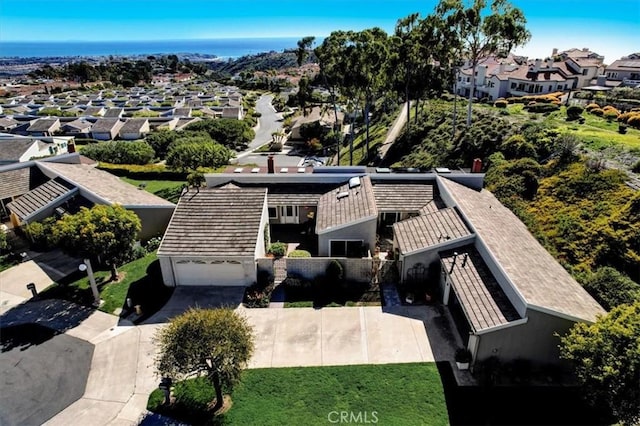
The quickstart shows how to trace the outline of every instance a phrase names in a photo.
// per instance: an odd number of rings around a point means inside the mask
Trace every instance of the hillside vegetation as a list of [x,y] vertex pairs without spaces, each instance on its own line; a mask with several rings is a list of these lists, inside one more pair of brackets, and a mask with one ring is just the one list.
[[[473,124],[468,129],[460,122],[452,139],[452,106],[450,102],[437,100],[425,103],[416,122],[411,124],[409,131],[404,131],[383,162],[388,165],[429,169],[437,166],[456,167],[470,167],[474,158],[481,158],[487,172],[485,185],[527,225],[532,233],[591,293],[603,306],[610,308],[618,304],[640,299],[640,193],[626,185],[627,175],[625,171],[606,168],[603,160],[594,159],[578,149],[584,144],[579,135],[563,127],[554,125],[554,120],[560,120],[558,116],[534,114],[523,119],[493,108],[479,107],[474,109]],[[611,295],[623,287],[616,296]]]

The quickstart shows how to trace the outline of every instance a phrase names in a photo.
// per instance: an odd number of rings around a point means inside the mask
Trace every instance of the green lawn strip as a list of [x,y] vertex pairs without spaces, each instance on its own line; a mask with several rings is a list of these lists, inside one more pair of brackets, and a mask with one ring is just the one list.
[[[116,309],[124,307],[126,297],[131,297],[134,304],[140,304],[146,314],[150,314],[160,308],[166,301],[170,295],[170,289],[163,285],[156,254],[150,253],[144,257],[119,267],[118,272],[124,276],[119,282],[112,283],[108,281],[110,277],[110,272],[106,270],[96,270],[94,274],[103,304],[99,309],[108,313],[114,313]],[[41,298],[55,298],[68,300],[79,304],[90,305],[93,300],[88,278],[86,273],[77,272],[59,282],[55,283],[39,294]]]
[[174,203],[178,201],[182,188],[186,183],[186,181],[158,180],[139,180],[126,177],[121,177],[122,180],[133,185],[139,187],[142,183],[144,186],[144,190]]
[[229,411],[214,421],[204,413],[206,405],[213,397],[213,391],[207,381],[200,379],[190,380],[190,387],[180,383],[175,388],[176,403],[172,411],[158,407],[162,401],[161,391],[157,390],[150,395],[148,409],[170,415],[180,414],[188,416],[177,420],[199,423],[206,420],[214,424],[244,425],[249,424],[273,425],[294,424],[316,425],[329,423],[339,418],[341,411],[360,418],[359,424],[365,423],[365,417],[373,424],[374,415],[380,425],[448,425],[449,420],[442,383],[435,363],[414,364],[361,365],[351,366],[257,369],[245,371],[242,381],[232,394],[233,405]]

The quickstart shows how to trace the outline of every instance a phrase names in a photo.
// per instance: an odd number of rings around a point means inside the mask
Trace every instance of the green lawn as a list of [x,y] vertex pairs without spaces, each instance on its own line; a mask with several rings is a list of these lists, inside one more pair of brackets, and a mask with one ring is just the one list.
[[213,422],[210,416],[199,416],[206,404],[214,398],[214,392],[206,380],[198,379],[177,384],[174,393],[176,397],[175,411],[171,412],[158,408],[162,401],[161,391],[156,390],[150,395],[148,409],[171,415],[181,414],[188,417],[178,419],[195,424],[211,423],[216,424],[241,425],[255,424],[266,425],[325,425],[340,419],[341,412],[346,412],[353,424],[376,423],[386,425],[448,425],[449,420],[442,383],[436,365],[432,363],[415,364],[362,365],[352,366],[258,369],[245,371],[243,380],[233,392],[231,409]]
[[[99,270],[94,273],[101,297],[104,303],[99,309],[105,312],[113,314],[119,308],[124,308],[126,297],[131,297],[134,304],[140,304],[146,317],[157,311],[170,297],[172,289],[163,285],[158,261],[154,252],[120,267],[117,271],[124,276],[119,282],[110,283],[110,272],[105,270]],[[63,280],[54,284],[39,294],[41,298],[56,298],[68,300],[79,304],[90,305],[93,299],[88,278],[86,273],[77,272]]]
[[174,203],[178,201],[182,188],[186,183],[186,181],[155,180],[138,180],[125,177],[119,177],[124,181],[138,187],[142,184],[145,184],[144,190]]

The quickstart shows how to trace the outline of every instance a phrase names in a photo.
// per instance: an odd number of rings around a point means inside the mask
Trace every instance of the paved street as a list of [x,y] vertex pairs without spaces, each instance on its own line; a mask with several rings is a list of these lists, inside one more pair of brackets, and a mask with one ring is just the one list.
[[249,150],[257,148],[272,140],[272,133],[282,128],[282,117],[280,113],[277,113],[271,103],[273,99],[273,95],[263,95],[256,101],[256,111],[262,115],[258,118],[259,124],[254,140],[249,145]]

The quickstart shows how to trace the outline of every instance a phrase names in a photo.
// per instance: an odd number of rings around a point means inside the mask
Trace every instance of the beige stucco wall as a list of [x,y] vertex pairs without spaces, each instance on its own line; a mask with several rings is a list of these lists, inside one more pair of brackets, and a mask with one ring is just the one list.
[[376,242],[376,234],[377,216],[367,221],[343,228],[338,229],[334,231],[321,234],[318,235],[318,252],[319,256],[330,256],[329,249],[331,240],[363,240],[363,243],[368,246],[369,251],[373,253]]

